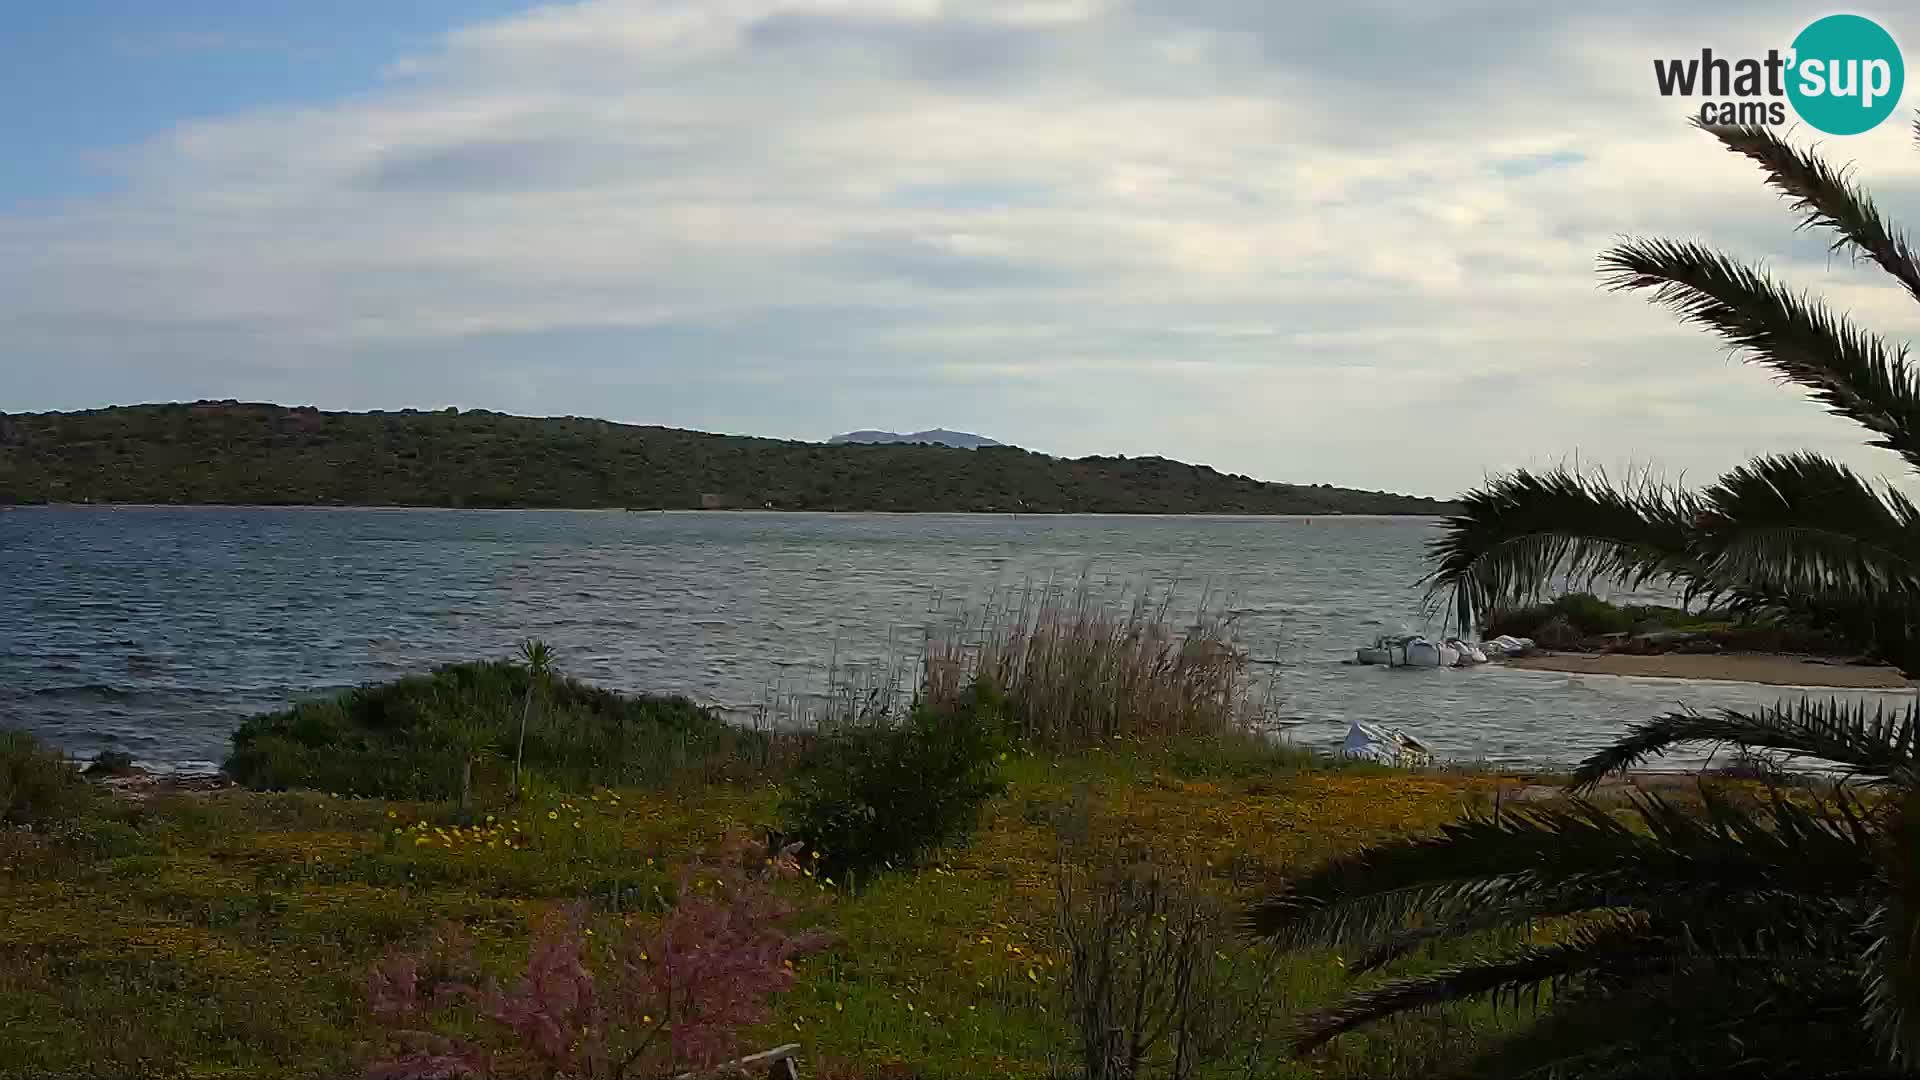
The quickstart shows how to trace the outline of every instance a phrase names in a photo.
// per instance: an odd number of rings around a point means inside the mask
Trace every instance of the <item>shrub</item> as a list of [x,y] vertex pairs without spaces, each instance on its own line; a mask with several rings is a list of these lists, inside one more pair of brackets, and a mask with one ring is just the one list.
[[456,927],[442,928],[425,950],[392,953],[373,968],[364,987],[373,1014],[393,1026],[394,1051],[369,1063],[367,1076],[376,1080],[421,1080],[525,1073],[527,1063],[535,1074],[614,1080],[678,1075],[684,1070],[710,1069],[737,1055],[746,1032],[770,1018],[769,999],[795,981],[792,961],[825,946],[823,933],[788,929],[799,909],[779,895],[773,883],[800,874],[791,849],[772,857],[737,835],[711,854],[680,868],[675,905],[656,923],[625,919],[597,946],[583,905],[570,906],[547,919],[530,946],[523,976],[510,985],[479,977],[471,943]]
[[1079,1064],[1086,1080],[1140,1080],[1148,1076],[1187,1080],[1235,1056],[1244,1054],[1249,1070],[1264,1057],[1261,1044],[1273,1018],[1275,967],[1266,949],[1248,942],[1236,930],[1237,915],[1193,874],[1145,856],[1116,853],[1092,869],[1062,867],[1058,881],[1058,938],[1065,965],[1064,1005],[1076,1035]]
[[76,768],[57,752],[26,732],[0,728],[0,825],[35,826],[69,817],[90,802],[91,790]]
[[98,753],[84,770],[85,774],[91,775],[125,776],[135,771],[135,761],[130,753],[116,749],[106,749]]
[[1590,593],[1579,592],[1562,595],[1549,606],[1551,611],[1562,616],[1583,634],[1596,636],[1628,632],[1632,629],[1633,619],[1629,612]]
[[786,832],[817,854],[828,873],[849,877],[914,863],[932,849],[962,841],[969,835],[985,802],[1005,789],[998,776],[997,761],[1003,745],[1000,733],[1000,698],[988,684],[976,683],[963,698],[939,704],[922,703],[904,721],[856,726],[824,735],[801,759],[780,810]]
[[1631,631],[1637,622],[1653,616],[1654,608],[1620,608],[1589,593],[1572,593],[1555,598],[1552,602],[1494,610],[1487,615],[1484,631],[1486,636],[1508,635],[1539,638],[1541,629],[1549,624],[1564,628],[1570,636],[1594,636]]
[[1531,635],[1541,647],[1552,649],[1566,649],[1578,647],[1583,641],[1582,635],[1566,616],[1555,614],[1533,629]]
[[[531,680],[527,667],[505,661],[444,666],[433,673],[350,690],[330,700],[310,702],[248,720],[236,731],[226,769],[238,782],[257,789],[309,788],[406,799],[451,798],[462,794],[468,763],[477,760],[502,772],[516,753]],[[678,766],[737,738],[717,717],[682,697],[627,696],[553,674],[544,680],[540,702],[525,732],[525,763],[556,782],[577,786],[663,782]]]
[[1170,622],[1166,605],[1152,606],[1142,594],[1127,608],[1096,602],[1086,582],[1062,598],[1042,590],[1027,590],[979,615],[977,625],[952,626],[929,639],[926,660],[926,693],[934,701],[955,700],[981,681],[1002,689],[1009,736],[1023,744],[1055,749],[1081,749],[1115,739],[1159,743],[1177,739],[1216,737],[1244,727],[1255,711],[1247,657],[1224,605],[1203,603],[1194,623],[1182,629]]

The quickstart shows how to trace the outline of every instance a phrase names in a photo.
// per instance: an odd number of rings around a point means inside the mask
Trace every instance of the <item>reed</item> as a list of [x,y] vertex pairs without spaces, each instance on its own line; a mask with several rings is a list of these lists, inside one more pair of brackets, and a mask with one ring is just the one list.
[[1250,671],[1248,650],[1238,635],[1227,595],[1204,592],[1189,622],[1175,622],[1171,591],[1156,599],[1147,588],[1116,599],[1100,599],[1088,578],[1066,586],[1029,586],[993,597],[972,616],[931,631],[926,645],[923,695],[936,702],[955,700],[981,682],[1003,696],[1009,735],[1027,746],[1064,751],[1120,741],[1158,744],[1219,737],[1256,726],[1264,707]]

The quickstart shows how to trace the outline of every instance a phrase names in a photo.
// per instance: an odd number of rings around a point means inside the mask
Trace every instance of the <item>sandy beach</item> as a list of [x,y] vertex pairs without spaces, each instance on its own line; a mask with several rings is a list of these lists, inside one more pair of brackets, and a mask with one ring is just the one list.
[[1505,661],[1507,667],[1544,671],[1703,680],[1736,681],[1771,685],[1858,689],[1903,689],[1919,685],[1892,668],[1825,663],[1801,657],[1773,654],[1675,654],[1651,655],[1550,653]]

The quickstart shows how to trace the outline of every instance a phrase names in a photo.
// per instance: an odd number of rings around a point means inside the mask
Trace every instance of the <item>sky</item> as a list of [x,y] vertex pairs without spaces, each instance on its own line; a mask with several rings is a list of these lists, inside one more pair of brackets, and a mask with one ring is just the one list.
[[[1823,297],[1898,341],[1920,332],[1920,307],[1871,273],[1828,255],[1745,165],[1686,124],[1694,104],[1657,95],[1654,58],[1762,54],[1835,9],[1875,17],[1920,64],[1920,12],[1899,3],[1836,9],[1800,2],[1426,0],[594,0],[550,5],[486,0],[66,0],[0,12],[0,410],[16,412],[225,397],[345,409],[482,408],[808,440],[859,428],[966,430],[1053,454],[1163,455],[1269,480],[1451,495],[1506,469],[1567,464],[1700,483],[1756,453],[1811,447],[1907,485],[1893,457],[1642,297],[1601,290],[1594,257],[1624,235],[1703,239]],[[1895,216],[1920,225],[1912,86],[1894,118],[1862,136],[1793,135],[1846,162]]]

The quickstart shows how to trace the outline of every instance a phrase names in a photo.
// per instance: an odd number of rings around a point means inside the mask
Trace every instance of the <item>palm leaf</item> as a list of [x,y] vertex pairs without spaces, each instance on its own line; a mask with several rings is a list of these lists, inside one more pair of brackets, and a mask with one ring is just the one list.
[[1867,1026],[1894,1060],[1911,1064],[1920,1060],[1920,791],[1904,791],[1894,812],[1884,851],[1887,891],[1866,927],[1869,943],[1862,957]]
[[1836,169],[1812,152],[1793,148],[1767,126],[1712,126],[1694,122],[1715,137],[1730,151],[1752,159],[1763,168],[1768,185],[1790,200],[1792,209],[1802,217],[1801,227],[1825,229],[1835,233],[1834,250],[1851,247],[1897,279],[1915,299],[1920,299],[1920,261],[1904,234],[1890,225],[1870,197],[1841,169]]
[[1780,956],[1763,963],[1710,963],[1696,958],[1668,973],[1653,971],[1629,982],[1599,976],[1557,991],[1550,1014],[1494,1044],[1449,1076],[1465,1078],[1501,1077],[1510,1080],[1649,1080],[1656,1077],[1736,1076],[1756,1080],[1804,1080],[1808,1077],[1886,1078],[1895,1075],[1869,1041],[1860,1038],[1858,984],[1821,957]]
[[1599,264],[1608,287],[1618,290],[1652,290],[1654,302],[1675,310],[1683,320],[1714,331],[1744,358],[1772,368],[1782,379],[1803,386],[1834,413],[1853,419],[1879,436],[1869,443],[1895,451],[1920,468],[1920,392],[1904,352],[1809,297],[1793,295],[1761,271],[1744,266],[1698,243],[1656,240],[1627,240],[1602,253]]
[[1920,532],[1913,504],[1897,491],[1877,492],[1853,471],[1817,454],[1799,453],[1758,458],[1728,473],[1702,494],[1710,512],[1702,517],[1699,545],[1710,554],[1711,571],[1718,580],[1739,582],[1745,589],[1777,596],[1818,593],[1853,598],[1855,603],[1870,604],[1888,593],[1903,599],[1920,590]]
[[1640,583],[1657,580],[1704,584],[1705,572],[1689,551],[1689,527],[1698,508],[1690,495],[1649,484],[1626,488],[1611,487],[1603,477],[1587,477],[1563,469],[1540,473],[1521,471],[1489,481],[1485,487],[1462,496],[1464,511],[1442,523],[1443,535],[1429,546],[1435,568],[1425,579],[1430,599],[1451,590],[1450,604],[1463,629],[1473,627],[1476,613],[1535,594],[1542,583],[1558,575],[1584,579],[1616,578]]
[[1707,742],[1778,751],[1818,758],[1841,765],[1854,774],[1883,780],[1911,778],[1920,752],[1920,704],[1892,711],[1878,704],[1869,712],[1865,702],[1801,700],[1790,706],[1777,706],[1756,711],[1722,710],[1711,713],[1679,710],[1632,726],[1624,737],[1586,759],[1574,772],[1572,787],[1578,791],[1591,790],[1600,780],[1661,755],[1676,745]]
[[1630,807],[1639,827],[1583,801],[1509,811],[1499,816],[1471,815],[1428,836],[1391,841],[1336,858],[1251,906],[1245,918],[1248,931],[1290,948],[1359,944],[1370,952],[1394,954],[1422,941],[1555,915],[1624,907],[1680,913],[1754,893],[1788,895],[1798,888],[1823,896],[1871,878],[1870,835],[1845,799],[1804,807],[1782,799],[1758,808],[1742,806],[1705,789],[1699,811],[1650,796],[1638,796]]
[[1641,923],[1628,917],[1573,931],[1565,941],[1545,945],[1525,946],[1499,956],[1481,957],[1423,975],[1391,981],[1379,987],[1349,995],[1336,1006],[1311,1015],[1302,1022],[1292,1041],[1295,1054],[1305,1054],[1342,1033],[1389,1016],[1479,997],[1515,997],[1526,990],[1594,970],[1621,970],[1659,960],[1659,947],[1643,934]]

